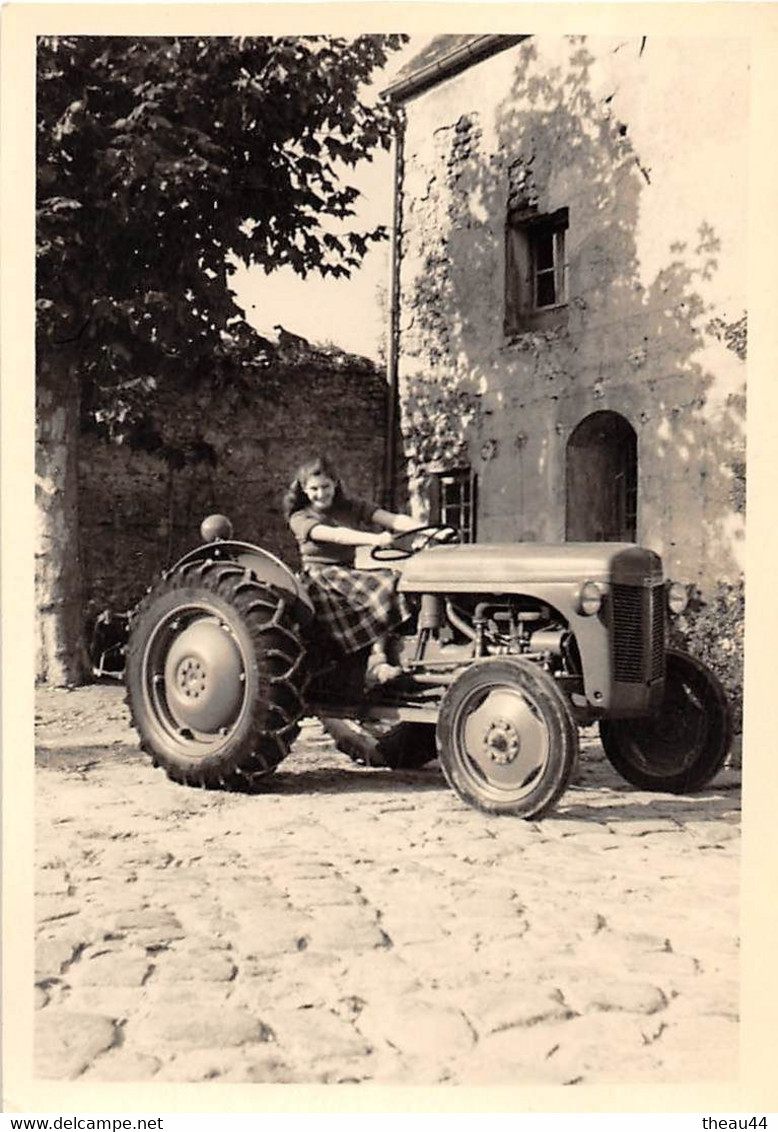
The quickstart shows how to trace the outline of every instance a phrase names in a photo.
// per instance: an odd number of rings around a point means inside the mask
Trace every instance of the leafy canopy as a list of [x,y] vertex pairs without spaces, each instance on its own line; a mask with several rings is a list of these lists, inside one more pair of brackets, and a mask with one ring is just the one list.
[[312,271],[335,276],[351,274],[372,242],[386,237],[385,228],[348,232],[359,191],[345,179],[352,168],[389,142],[390,108],[366,98],[366,85],[406,36],[370,35],[349,40],[327,36],[267,38],[48,38],[39,40],[37,122],[37,290],[39,353],[47,359],[69,352],[93,397],[142,399],[159,379],[186,372],[188,380],[205,375],[230,348],[227,325],[239,313],[228,287],[232,256],[269,271],[286,264],[303,276]]

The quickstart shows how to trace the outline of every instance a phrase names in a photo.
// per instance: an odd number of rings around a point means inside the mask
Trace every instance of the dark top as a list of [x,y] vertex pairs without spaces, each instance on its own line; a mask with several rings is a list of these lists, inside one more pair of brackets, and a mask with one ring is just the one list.
[[334,527],[347,527],[358,530],[368,530],[372,524],[372,517],[377,509],[376,504],[354,499],[344,499],[326,512],[318,512],[311,506],[294,512],[289,519],[289,524],[298,542],[303,566],[310,564],[353,566],[356,547],[334,543],[317,541],[309,536],[311,531],[318,524]]

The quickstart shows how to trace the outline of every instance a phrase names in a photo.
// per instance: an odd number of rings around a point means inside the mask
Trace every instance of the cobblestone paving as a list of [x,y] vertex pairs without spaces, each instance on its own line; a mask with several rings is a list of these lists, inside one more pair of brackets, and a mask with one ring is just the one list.
[[579,776],[555,815],[539,823],[489,817],[463,805],[446,785],[436,764],[412,774],[358,768],[336,750],[315,721],[307,721],[293,753],[258,797],[178,788],[140,754],[128,729],[119,687],[43,693],[39,698],[36,806],[36,1076],[106,1081],[525,1084],[726,1081],[737,1068],[738,965],[739,774],[725,770],[711,789],[692,798],[640,793],[626,785],[607,764],[593,732],[586,732]]

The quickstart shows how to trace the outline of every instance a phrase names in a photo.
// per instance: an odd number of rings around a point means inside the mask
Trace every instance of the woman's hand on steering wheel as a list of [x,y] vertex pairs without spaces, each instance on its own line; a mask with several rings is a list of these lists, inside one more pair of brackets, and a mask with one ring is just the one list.
[[396,561],[406,559],[435,543],[450,543],[459,541],[459,532],[451,526],[425,525],[392,536],[390,541],[377,543],[371,550],[371,557],[377,561]]

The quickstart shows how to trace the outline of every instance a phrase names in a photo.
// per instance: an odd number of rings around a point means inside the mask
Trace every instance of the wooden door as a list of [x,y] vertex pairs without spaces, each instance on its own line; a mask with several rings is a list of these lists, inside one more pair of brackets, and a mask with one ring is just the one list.
[[634,430],[625,418],[614,412],[602,411],[590,415],[579,424],[569,438],[566,456],[566,537],[568,541],[635,541],[637,521],[637,438]]

